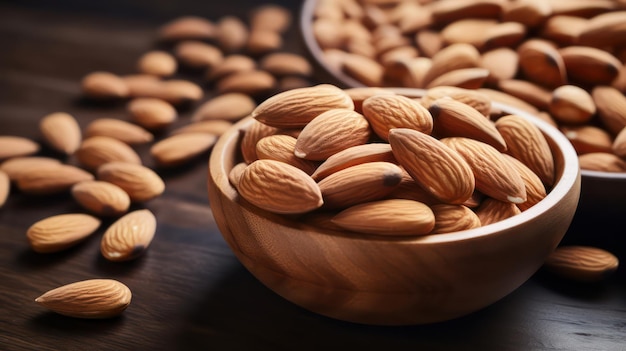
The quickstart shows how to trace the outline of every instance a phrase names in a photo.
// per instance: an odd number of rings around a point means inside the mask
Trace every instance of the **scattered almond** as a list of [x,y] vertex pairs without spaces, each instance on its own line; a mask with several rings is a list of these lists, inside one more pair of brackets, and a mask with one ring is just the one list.
[[165,189],[165,185],[161,177],[151,169],[142,165],[123,162],[110,162],[100,166],[97,170],[97,179],[112,183],[118,186],[127,192],[132,202],[141,202],[148,201],[162,194]]
[[79,124],[73,116],[67,113],[61,112],[57,112],[45,116],[40,120],[39,125],[40,131],[45,141],[54,149],[68,155],[73,154],[79,147],[82,140],[82,134]]
[[102,237],[100,247],[102,255],[108,260],[113,261],[126,261],[134,259],[141,255],[147,250],[155,235],[157,223],[154,215],[148,208],[131,212],[123,216],[110,225]]
[[93,180],[76,183],[71,189],[71,193],[73,197],[82,207],[99,216],[118,216],[127,212],[130,205],[130,197],[123,189],[116,185],[108,182]]
[[557,247],[548,257],[543,266],[548,270],[560,276],[577,281],[586,282],[596,282],[605,279],[617,270],[619,264],[619,260],[615,255],[603,249],[591,246],[572,245]]
[[36,153],[40,150],[40,145],[36,142],[24,137],[14,136],[9,136],[5,135],[0,137],[0,161],[11,158],[24,156],[28,156],[32,155]]
[[184,133],[173,135],[159,141],[151,146],[150,151],[151,156],[154,158],[158,165],[165,167],[169,167],[178,166],[187,163],[193,159],[206,152],[214,145],[217,139],[215,135],[204,133]]
[[85,239],[92,234],[99,228],[101,221],[96,217],[86,214],[74,213],[62,214],[49,217],[38,221],[29,227],[26,233],[26,236],[31,247],[35,251],[41,253],[51,253],[64,250],[74,246]]

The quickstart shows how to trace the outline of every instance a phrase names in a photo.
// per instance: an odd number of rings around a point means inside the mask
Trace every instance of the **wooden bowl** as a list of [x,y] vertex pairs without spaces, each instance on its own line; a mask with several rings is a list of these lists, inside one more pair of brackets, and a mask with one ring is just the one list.
[[[522,213],[499,222],[466,231],[417,237],[384,237],[324,229],[261,210],[240,198],[228,179],[229,172],[238,161],[240,133],[254,122],[250,117],[242,120],[221,136],[214,148],[209,162],[208,193],[213,214],[224,238],[240,262],[260,281],[282,297],[308,310],[336,319],[358,323],[382,325],[403,325],[433,323],[463,316],[492,304],[516,289],[535,273],[563,238],[575,213],[580,192],[580,174],[577,156],[569,141],[556,129],[535,117],[525,115],[546,134],[555,156],[558,180],[550,193],[540,202]],[[413,89],[398,89],[404,95],[421,96],[421,91]],[[503,111],[508,112],[506,106],[499,106]]]

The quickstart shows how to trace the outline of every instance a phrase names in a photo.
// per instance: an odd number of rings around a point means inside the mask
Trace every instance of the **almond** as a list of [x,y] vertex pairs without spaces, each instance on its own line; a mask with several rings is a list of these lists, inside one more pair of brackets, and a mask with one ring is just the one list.
[[277,52],[266,55],[259,60],[259,68],[276,76],[280,76],[295,75],[307,77],[311,76],[313,69],[311,65],[307,59],[301,55],[285,52]]
[[569,45],[574,45],[577,41],[579,35],[586,26],[589,19],[570,15],[561,14],[559,15],[554,15],[546,20],[546,21],[540,30],[540,36],[564,46]]
[[126,191],[133,202],[142,202],[150,200],[162,194],[165,188],[165,184],[159,175],[149,168],[139,164],[128,163],[124,162],[110,162],[99,167],[97,171],[97,176],[98,180],[106,181],[114,184]]
[[219,80],[216,85],[217,91],[220,94],[233,93],[235,92],[255,96],[268,93],[276,86],[276,80],[274,76],[267,72],[262,70],[253,70],[249,71],[241,72],[231,74]]
[[505,158],[511,163],[520,175],[523,181],[525,186],[526,198],[525,202],[516,204],[521,211],[524,211],[533,206],[547,196],[547,190],[539,177],[523,163],[510,155],[504,154]]
[[11,181],[9,177],[5,172],[0,169],[0,209],[5,204],[8,197],[10,193]]
[[521,23],[514,21],[506,21],[497,24],[497,25],[487,29],[484,35],[484,45],[483,50],[502,47],[515,47],[527,36],[528,28]]
[[540,110],[547,110],[553,98],[552,91],[536,83],[530,81],[518,79],[507,79],[505,80],[500,80],[497,84],[497,88],[501,91],[509,94],[525,101],[531,104]]
[[165,167],[171,167],[185,164],[205,153],[214,145],[217,139],[215,135],[204,133],[184,133],[170,136],[159,141],[151,146],[150,153],[158,165]]
[[372,135],[370,125],[364,116],[351,109],[332,109],[322,113],[309,122],[302,130],[297,139],[294,152],[297,157],[310,160],[324,160],[330,156],[340,151],[350,147],[363,144],[367,142]]
[[222,61],[207,71],[206,78],[212,81],[217,80],[234,73],[250,71],[254,70],[257,66],[256,61],[248,56],[243,55],[239,54],[232,54],[224,57]]
[[617,257],[611,253],[603,249],[591,246],[575,245],[557,247],[548,257],[544,263],[545,269],[565,278],[583,282],[595,282],[600,281],[606,278],[616,271],[619,265],[619,261]]
[[24,137],[16,136],[10,136],[6,135],[4,136],[0,136],[0,161],[11,158],[24,156],[28,156],[32,155],[36,153],[40,150],[40,145],[36,142],[30,139]]
[[204,95],[203,89],[197,84],[188,80],[180,79],[161,80],[155,79],[151,79],[144,77],[136,77],[131,80],[127,78],[125,80],[130,89],[130,96],[134,98],[149,98],[162,100],[173,105],[182,105],[195,102],[201,100]]
[[410,128],[428,134],[432,133],[433,125],[433,118],[428,110],[417,101],[402,95],[382,94],[380,95],[375,95],[364,100],[362,104],[363,114],[369,123],[374,132],[382,139],[386,141],[388,137],[389,130],[395,128]]
[[298,168],[280,161],[270,160],[258,160],[245,167],[239,179],[237,188],[241,196],[250,203],[260,208],[274,213],[289,214],[304,213],[320,207],[323,203],[322,195],[319,187],[311,177]]
[[[432,65],[424,79],[425,86],[429,86],[435,79],[449,72],[461,69],[479,67],[480,57],[479,51],[472,45],[465,43],[455,43],[447,46],[435,54],[432,58]],[[442,85],[451,85],[449,84],[434,84],[431,86]]]
[[434,79],[425,86],[428,89],[439,86],[454,86],[467,89],[476,89],[483,86],[489,76],[489,70],[479,67],[456,69],[442,74]]
[[517,115],[507,115],[498,119],[495,123],[496,127],[505,140],[507,147],[506,153],[511,155],[523,163],[539,176],[543,183],[548,187],[552,186],[555,181],[555,170],[554,159],[549,145],[546,139],[538,127],[526,119]]
[[503,9],[503,5],[502,1],[494,0],[445,0],[443,1],[439,1],[432,6],[432,15],[436,23],[447,23],[465,18],[477,17],[480,18],[498,18],[501,14]]
[[388,162],[395,163],[395,159],[392,152],[390,145],[386,143],[372,143],[353,146],[338,152],[330,156],[320,165],[315,170],[311,175],[314,180],[319,181],[331,174],[343,169],[360,164],[370,162]]
[[350,207],[340,212],[331,219],[332,223],[342,228],[356,232],[370,234],[390,236],[407,236],[422,235],[430,233],[435,224],[435,217],[432,210],[425,204],[413,200],[393,199],[389,199],[359,204]]
[[484,142],[492,146],[499,151],[503,151],[507,149],[507,145],[504,139],[500,133],[495,127],[494,123],[477,110],[469,105],[449,97],[443,97],[435,101],[430,105],[429,110],[434,121],[433,134],[439,137],[461,136],[470,138]]
[[84,240],[98,229],[101,223],[99,219],[90,215],[78,213],[71,213],[52,216],[38,221],[29,227],[26,233],[27,238],[30,245],[33,250],[39,253],[51,253],[61,251],[71,247]]
[[549,110],[552,116],[559,122],[566,124],[581,124],[589,122],[596,113],[596,106],[591,95],[585,90],[577,86],[571,85],[564,85],[557,88],[553,91],[549,106]]
[[403,169],[402,178],[399,185],[391,192],[385,198],[405,199],[412,200],[424,203],[430,206],[441,203],[441,201],[435,197],[429,192],[426,190],[417,182]]
[[267,99],[257,106],[251,114],[253,118],[268,125],[279,128],[290,128],[303,127],[320,114],[330,109],[354,109],[354,103],[351,98],[346,92],[339,88],[329,84],[321,84],[315,86],[296,89],[279,93]]
[[474,108],[486,117],[490,115],[492,108],[491,100],[487,95],[472,89],[466,89],[453,86],[437,86],[424,91],[424,95],[420,98],[420,102],[428,109],[436,101],[441,98],[446,97],[452,98],[454,100],[461,102]]
[[131,212],[118,219],[112,224],[107,229],[102,237],[100,247],[101,253],[107,260],[114,261],[128,261],[136,258],[145,252],[148,248],[155,235],[157,223],[154,215],[148,208]]
[[516,51],[507,47],[500,47],[487,51],[483,52],[481,56],[480,67],[487,69],[489,71],[489,75],[486,82],[497,84],[501,80],[513,79],[516,75],[518,70],[518,56]]
[[194,112],[191,118],[193,122],[208,120],[214,120],[218,119],[232,121],[238,120],[250,114],[257,106],[255,100],[248,95],[242,93],[234,92],[216,96],[200,105]]
[[526,0],[522,2],[514,2],[503,7],[503,12],[501,17],[501,21],[506,22],[515,22],[520,23],[529,28],[537,27],[544,23],[547,18],[552,15],[552,9],[549,3],[542,0]]
[[250,25],[253,30],[263,29],[276,31],[281,33],[286,31],[292,23],[292,15],[288,8],[274,4],[268,4],[257,6],[250,15]]
[[[614,154],[615,154],[620,157],[625,158],[626,158],[626,127],[619,133],[618,133],[613,142],[611,148]],[[0,170],[2,169],[2,165],[0,165]]]
[[612,152],[613,139],[607,131],[599,127],[590,125],[582,125],[580,126],[562,126],[560,129],[562,132],[568,139],[579,155],[582,154],[594,152]]
[[23,174],[30,172],[29,167],[35,167],[35,168],[47,165],[60,165],[61,163],[59,160],[54,158],[41,156],[24,156],[22,157],[16,157],[12,158],[0,163],[0,171],[2,171],[8,176],[11,181],[14,181],[18,178]]
[[626,125],[626,97],[618,90],[609,86],[597,86],[592,89],[592,97],[597,109],[597,115],[602,123],[611,133],[616,134],[620,132]]
[[442,28],[440,32],[445,42],[450,44],[455,43],[462,43],[469,44],[477,48],[482,48],[485,43],[486,32],[491,28],[498,25],[497,21],[491,19],[471,18],[465,18],[451,23]]
[[223,52],[215,46],[204,42],[193,40],[188,40],[179,43],[174,48],[174,54],[177,60],[187,67],[198,69],[211,69],[221,63],[224,58]]
[[235,52],[241,50],[245,45],[248,39],[249,31],[245,23],[240,19],[234,16],[228,15],[227,16],[221,17],[217,23],[217,35],[216,40],[220,47],[226,52]]
[[347,53],[349,54],[344,55],[342,69],[344,73],[366,86],[382,86],[384,69],[380,63],[371,58],[357,54]]
[[113,118],[99,118],[89,123],[85,130],[85,137],[104,136],[117,139],[127,144],[142,144],[150,142],[154,139],[153,134],[139,125],[122,120]]
[[302,170],[309,175],[315,171],[317,164],[318,163],[297,157],[294,153],[297,139],[289,135],[280,134],[270,135],[259,140],[256,145],[256,153],[259,159],[272,159],[290,164]]
[[586,170],[598,171],[603,172],[626,172],[626,161],[625,161],[613,153],[595,152],[594,153],[590,153],[579,155],[579,160],[580,168]]
[[552,89],[567,83],[567,73],[565,65],[559,51],[553,43],[543,39],[534,38],[527,40],[518,46],[517,51],[519,58],[519,66],[520,70],[528,80],[534,82],[547,88]]
[[91,98],[98,99],[117,99],[129,97],[130,90],[125,81],[119,76],[110,72],[96,71],[97,72],[92,72],[84,76],[81,82],[81,88],[84,95]]
[[481,222],[478,216],[469,208],[463,205],[441,204],[436,204],[431,206],[431,209],[435,217],[435,225],[431,233],[448,233],[466,230],[476,228],[481,226]]
[[205,18],[197,16],[182,16],[184,17],[179,17],[165,24],[159,29],[158,38],[163,41],[175,41],[187,39],[195,39],[202,40],[215,39],[216,35],[216,27],[214,23]]
[[425,57],[431,58],[442,49],[446,45],[440,33],[434,30],[425,29],[418,32],[415,36],[415,40],[419,50],[423,53]]
[[246,162],[241,162],[232,167],[228,174],[228,178],[230,183],[234,188],[238,188],[238,185],[244,170],[247,166]]
[[68,284],[49,291],[34,300],[35,302],[55,312],[66,316],[78,318],[108,318],[116,316],[122,313],[130,304],[132,295],[130,289],[125,285],[115,280],[107,279],[91,279]]
[[71,165],[48,163],[44,164],[29,166],[27,172],[20,173],[15,180],[18,189],[25,193],[35,195],[47,195],[59,193],[69,190],[76,183],[87,180],[91,180],[95,177],[90,173],[80,168]]
[[83,141],[75,154],[78,161],[87,168],[94,170],[106,163],[116,161],[138,164],[142,163],[141,159],[137,152],[127,144],[117,139],[103,136],[93,136]]
[[154,75],[160,77],[167,77],[173,75],[177,70],[178,66],[175,58],[168,52],[157,50],[151,51],[144,54],[138,59],[137,68],[140,73]]
[[[461,204],[471,197],[475,187],[475,180],[472,170],[463,157],[440,141],[429,135],[408,128],[399,128],[390,130],[389,141],[395,158],[414,179],[425,189],[444,203]],[[418,153],[422,157],[415,157]]]
[[626,30],[623,25],[626,21],[626,11],[613,11],[606,13],[599,14],[590,19],[585,27],[580,33],[578,39],[578,43],[581,45],[596,47],[618,46],[625,44]]
[[82,207],[99,216],[118,216],[127,212],[130,205],[130,197],[123,189],[116,185],[108,182],[93,180],[76,183],[71,189],[72,196]]
[[167,101],[157,98],[135,98],[129,102],[127,108],[133,120],[144,128],[151,130],[162,129],[172,124],[177,120],[178,116],[176,109]]
[[617,77],[622,66],[621,61],[607,51],[598,48],[583,46],[572,45],[559,50],[567,71],[568,79],[583,85],[610,85],[613,80]]
[[508,201],[502,201],[489,197],[484,199],[481,203],[475,210],[476,215],[478,216],[483,226],[498,222],[504,220],[522,212],[517,205]]
[[61,112],[57,112],[44,116],[39,122],[39,129],[45,141],[54,149],[68,155],[72,154],[79,148],[82,138],[81,130],[79,124],[73,116],[67,113]]
[[475,189],[486,195],[501,201],[506,201],[518,204],[526,201],[525,185],[520,175],[514,167],[505,159],[504,155],[490,145],[480,141],[468,138],[460,137],[450,137],[439,140],[460,154],[465,160],[472,170],[475,180]]
[[203,120],[205,121],[194,122],[177,128],[171,131],[170,134],[174,135],[178,134],[187,133],[205,133],[220,136],[234,125],[232,122],[225,120]]
[[349,167],[336,172],[326,177],[318,183],[320,189],[324,200],[324,207],[328,209],[343,209],[361,203],[383,199],[397,187],[402,179],[402,169],[393,163],[385,162],[368,162]]
[[354,104],[354,110],[362,114],[362,105],[364,100],[372,96],[380,94],[396,94],[391,90],[379,87],[355,87],[353,88],[348,88],[343,90],[349,95],[352,100]]
[[402,83],[404,86],[416,88],[424,88],[425,86],[424,80],[427,73],[430,69],[432,65],[432,60],[428,58],[424,57],[418,57],[408,60],[400,61],[405,67],[406,72],[403,79],[402,78]]

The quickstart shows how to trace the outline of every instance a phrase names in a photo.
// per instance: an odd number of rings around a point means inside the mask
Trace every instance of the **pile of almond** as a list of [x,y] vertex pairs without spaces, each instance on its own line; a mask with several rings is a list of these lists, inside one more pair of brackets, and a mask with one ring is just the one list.
[[578,0],[574,1],[546,0],[318,0],[315,5],[311,29],[322,51],[325,62],[333,71],[341,73],[366,86],[401,86],[427,89],[436,86],[453,86],[475,89],[497,100],[539,116],[561,129],[570,140],[579,154],[582,169],[610,172],[626,172],[626,32],[623,25],[626,20],[626,5],[620,0]]
[[[101,256],[110,261],[126,261],[136,259],[148,249],[156,233],[157,219],[145,204],[165,192],[166,181],[159,175],[160,169],[183,166],[193,162],[203,162],[219,136],[236,121],[250,114],[262,97],[281,91],[311,85],[312,66],[304,57],[283,50],[283,35],[292,25],[292,14],[282,6],[266,4],[257,6],[249,14],[248,22],[238,17],[226,15],[213,21],[196,15],[177,18],[159,28],[153,49],[137,58],[135,73],[124,75],[103,71],[96,71],[86,74],[80,83],[81,96],[95,103],[125,102],[125,109],[121,115],[85,121],[65,112],[55,112],[40,118],[39,126],[41,141],[17,136],[0,135],[0,207],[7,201],[10,192],[14,191],[31,196],[71,196],[84,211],[75,213],[62,213],[38,220],[26,230],[26,239],[33,251],[43,254],[62,251],[75,246],[101,230],[100,246]],[[119,281],[105,279],[95,279],[69,284],[44,294],[35,301],[52,310],[69,316],[89,318],[104,318],[120,314],[130,302],[130,290]],[[138,150],[149,145],[148,159],[141,156]],[[114,220],[107,228],[102,228],[103,219]]]

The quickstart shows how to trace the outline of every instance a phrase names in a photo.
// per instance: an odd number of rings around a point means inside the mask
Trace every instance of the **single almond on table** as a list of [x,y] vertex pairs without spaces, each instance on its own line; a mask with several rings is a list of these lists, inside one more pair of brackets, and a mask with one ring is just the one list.
[[181,134],[173,135],[163,139],[152,145],[150,149],[150,153],[158,165],[165,167],[170,167],[182,165],[194,159],[200,155],[208,151],[215,143],[218,138],[214,135],[203,133],[183,133]]
[[245,45],[248,39],[249,34],[249,30],[246,24],[239,18],[231,15],[227,15],[220,18],[216,24],[216,40],[219,46],[226,52],[236,52],[241,50]]
[[23,156],[11,158],[0,163],[0,170],[7,174],[10,180],[13,181],[20,177],[21,174],[28,173],[30,167],[35,167],[35,168],[47,165],[60,165],[61,161],[57,159],[49,157],[43,156]]
[[0,208],[4,205],[10,193],[11,181],[9,177],[4,171],[0,170]]
[[40,150],[40,145],[36,142],[30,139],[24,137],[16,136],[0,135],[0,161],[11,158],[23,156],[28,156],[32,155],[36,153]]
[[401,95],[391,94],[380,94],[368,98],[363,101],[362,106],[363,114],[376,134],[384,140],[388,140],[388,134],[390,129],[397,128],[410,128],[428,134],[432,133],[433,125],[433,118],[430,112],[421,104],[416,100]]
[[476,228],[481,226],[481,222],[478,216],[468,207],[464,205],[442,204],[435,204],[430,207],[435,217],[435,225],[431,232],[437,234],[454,232]]
[[216,89],[219,94],[234,93],[240,93],[253,96],[267,93],[276,86],[276,78],[268,72],[257,69],[238,73],[237,72],[222,78],[216,83]]
[[163,41],[175,41],[189,39],[207,40],[211,39],[215,39],[217,30],[215,25],[213,22],[206,18],[198,16],[183,16],[174,19],[171,21],[161,26],[158,33],[158,38]]
[[130,197],[123,189],[116,185],[108,182],[93,180],[88,181],[83,181],[76,184],[71,188],[71,193],[73,197],[80,205],[98,216],[118,216],[127,212],[130,205]]
[[20,172],[15,180],[16,185],[19,190],[27,194],[38,195],[50,195],[67,191],[75,184],[82,181],[95,179],[93,174],[75,166],[63,164],[43,163],[45,164],[29,166],[27,172]]
[[100,166],[97,170],[97,176],[98,180],[106,181],[115,184],[127,192],[132,202],[142,202],[150,200],[162,194],[165,189],[165,185],[162,178],[155,172],[151,169],[142,165],[138,164],[122,162],[110,162]]
[[91,279],[68,284],[51,290],[36,298],[34,301],[42,306],[62,315],[78,318],[108,318],[116,316],[120,314],[127,308],[131,301],[132,295],[130,289],[125,285],[118,281],[110,279]]
[[44,116],[39,122],[39,129],[45,141],[54,149],[68,155],[73,154],[79,147],[82,140],[82,134],[79,124],[73,116],[67,113],[61,112],[57,112]]
[[113,118],[99,118],[89,123],[84,132],[86,138],[97,136],[104,136],[117,139],[129,145],[140,144],[151,142],[154,138],[153,134],[139,125],[122,120]]
[[128,261],[136,258],[145,252],[148,248],[155,234],[157,223],[154,215],[149,209],[141,209],[129,213],[121,217],[108,227],[102,237],[100,247],[101,253],[107,260],[114,261]]
[[[471,168],[461,155],[440,141],[429,135],[408,128],[399,128],[390,130],[389,141],[395,158],[404,168],[424,189],[443,202],[454,204],[461,204],[471,197],[475,187],[475,179]],[[419,154],[423,157],[414,157]]]
[[229,121],[225,120],[203,120],[205,121],[193,122],[182,126],[175,129],[170,132],[171,135],[186,133],[205,133],[220,136],[225,132],[232,127],[233,123]]
[[475,180],[475,189],[486,195],[501,201],[507,201],[517,204],[525,202],[527,200],[524,181],[517,171],[505,158],[505,156],[489,144],[473,139],[462,137],[450,137],[441,139],[441,142],[459,153],[465,160],[472,170]]
[[617,257],[611,253],[603,249],[591,246],[575,245],[557,247],[548,257],[544,263],[544,268],[560,276],[570,279],[582,282],[595,282],[600,281],[606,278],[616,271],[619,265],[619,261]]
[[328,157],[323,163],[319,165],[311,175],[314,180],[319,181],[331,174],[343,169],[359,164],[378,161],[395,163],[395,159],[392,152],[391,147],[388,143],[371,143],[353,146],[338,152]]
[[423,235],[431,232],[435,224],[435,216],[430,208],[426,205],[417,201],[400,199],[389,199],[385,200],[375,201],[355,205],[343,210],[332,218],[332,223],[342,228],[361,233],[390,236],[404,236]]
[[309,175],[313,173],[317,166],[317,162],[312,161],[300,158],[295,155],[294,152],[297,140],[295,137],[284,134],[277,134],[265,137],[259,140],[256,145],[256,153],[259,159],[272,159],[290,164],[302,170]]
[[221,120],[236,121],[250,114],[254,110],[257,105],[254,99],[248,95],[242,93],[234,92],[216,96],[208,100],[196,108],[191,118],[193,122],[208,120]]
[[403,173],[402,169],[395,164],[387,162],[368,162],[349,167],[336,172],[326,177],[318,183],[324,202],[325,209],[341,209],[361,203],[383,199],[397,187],[398,187],[402,179]]
[[137,68],[140,73],[154,75],[160,77],[167,77],[172,75],[178,70],[178,65],[175,58],[170,53],[159,50],[153,50],[144,54],[138,59]]
[[198,69],[210,69],[220,64],[224,58],[223,52],[216,46],[201,41],[193,40],[187,40],[181,42],[174,47],[174,54],[176,59],[186,66]]
[[26,236],[31,247],[35,251],[41,253],[51,253],[61,251],[71,247],[84,240],[98,229],[101,223],[99,219],[91,215],[78,213],[65,214],[55,215],[38,221],[29,227],[26,233]]
[[178,117],[178,114],[175,108],[169,102],[156,98],[135,98],[128,103],[128,110],[133,120],[140,125],[149,130],[160,129],[167,127],[176,121]]
[[137,164],[141,164],[142,160],[136,151],[129,145],[115,138],[103,136],[94,136],[84,140],[78,149],[75,154],[78,161],[87,168],[94,170],[106,163],[115,161],[132,163]]
[[248,56],[240,54],[231,54],[224,57],[222,61],[207,71],[206,78],[211,81],[219,80],[220,79],[231,74],[242,72],[251,71],[257,68],[257,64],[255,60]]
[[362,115],[351,109],[330,109],[320,114],[308,123],[302,130],[297,138],[294,153],[297,157],[309,160],[323,160],[336,153],[350,147],[366,143],[371,137],[372,131],[367,119]]
[[119,99],[128,97],[130,94],[130,89],[124,80],[119,76],[110,72],[100,71],[95,71],[84,76],[81,82],[81,87],[83,94],[90,98],[99,99]]
[[296,167],[280,161],[266,159],[254,161],[243,170],[238,182],[238,192],[247,201],[260,208],[271,212],[283,214],[291,214],[304,213],[320,207],[323,203],[322,195],[318,185],[308,174]]
[[288,128],[303,127],[320,114],[330,109],[354,109],[354,103],[349,95],[341,89],[335,86],[328,84],[321,84],[315,86],[296,89],[279,93],[267,99],[257,106],[251,115],[257,120],[271,126],[279,128]]

